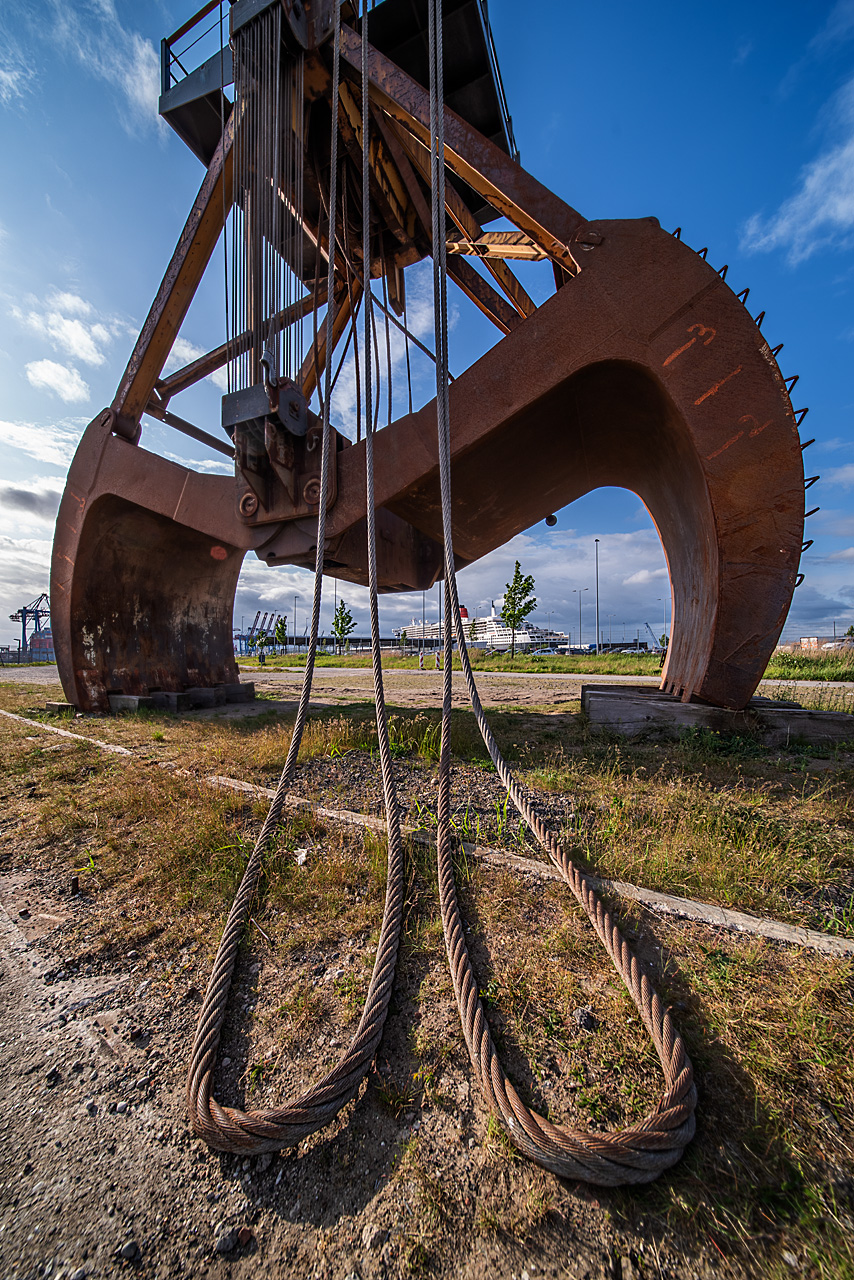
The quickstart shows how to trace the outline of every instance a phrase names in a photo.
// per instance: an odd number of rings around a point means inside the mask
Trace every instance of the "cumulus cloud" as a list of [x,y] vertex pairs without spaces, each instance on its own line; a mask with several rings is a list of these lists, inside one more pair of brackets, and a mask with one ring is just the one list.
[[88,301],[71,292],[52,292],[44,301],[34,297],[27,299],[25,310],[13,303],[9,313],[27,329],[49,343],[58,354],[95,367],[105,364],[106,357],[104,349],[125,326],[115,317],[94,317],[94,309]]
[[84,381],[76,369],[46,359],[30,362],[25,367],[28,381],[36,390],[45,390],[57,396],[67,403],[84,402],[89,399],[90,391],[88,384]]
[[160,84],[159,55],[150,41],[122,25],[113,0],[51,0],[52,19],[48,27],[53,38],[64,52],[72,54],[88,72],[114,87],[124,101],[126,110],[123,122],[129,130],[150,127],[165,128],[157,113]]
[[821,249],[848,247],[854,236],[854,78],[837,94],[831,105],[830,114],[839,135],[838,140],[802,169],[797,190],[784,201],[776,213],[767,218],[757,213],[748,220],[743,231],[742,246],[746,251],[762,252],[783,249],[792,266],[802,262]]
[[640,585],[648,585],[656,579],[666,577],[667,573],[666,568],[663,567],[652,570],[645,568],[638,571],[628,577],[623,579],[623,586]]
[[[580,591],[582,612],[582,642],[591,642],[595,635],[595,589],[593,540],[570,529],[560,529],[541,537],[539,530],[524,532],[459,573],[460,600],[472,615],[489,613],[491,600],[498,608],[518,558],[523,572],[534,574],[538,608],[531,621],[570,632],[577,641]],[[645,620],[660,634],[664,610],[670,619],[670,596],[660,541],[647,515],[648,527],[624,534],[601,534],[599,548],[600,621],[605,638],[632,640],[638,632],[643,636]],[[237,627],[242,614],[248,625],[256,610],[275,608],[291,615],[294,594],[299,592],[298,633],[302,635],[306,611],[310,606],[314,575],[294,567],[268,568],[251,554],[246,557],[239,581],[235,610]],[[422,593],[416,592],[380,596],[379,605],[381,630],[383,637],[421,617]],[[340,580],[336,591],[352,611],[360,636],[369,635],[368,597],[366,589]],[[334,582],[326,577],[321,614],[322,626],[330,627],[334,595]],[[426,593],[427,621],[436,621],[438,614],[438,586]],[[626,577],[636,579],[629,586],[623,582]]]

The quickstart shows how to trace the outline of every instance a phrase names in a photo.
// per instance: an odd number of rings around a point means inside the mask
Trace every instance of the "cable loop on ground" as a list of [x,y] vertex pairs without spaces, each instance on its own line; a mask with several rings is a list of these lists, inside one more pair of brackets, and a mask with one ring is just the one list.
[[[678,1161],[695,1131],[696,1095],[692,1067],[678,1032],[604,903],[526,799],[501,754],[485,716],[471,666],[460,611],[454,560],[452,530],[445,227],[444,120],[441,4],[428,0],[434,284],[437,366],[437,425],[445,562],[444,667],[437,851],[442,922],[453,985],[470,1059],[491,1110],[501,1118],[514,1144],[534,1161],[558,1175],[605,1186],[649,1183]],[[454,876],[450,799],[450,728],[454,631],[471,704],[482,736],[500,778],[516,808],[581,905],[639,1011],[662,1065],[666,1088],[654,1110],[640,1122],[621,1131],[597,1134],[558,1127],[526,1106],[504,1074],[488,1026],[464,934]]]
[[[222,1105],[211,1096],[212,1076],[224,1022],[238,948],[261,877],[263,861],[280,820],[285,799],[296,765],[309,705],[319,628],[330,461],[330,388],[333,342],[335,254],[329,253],[326,352],[321,473],[315,576],[309,649],[295,723],[282,775],[228,916],[200,1013],[188,1071],[186,1099],[194,1132],[216,1150],[255,1155],[293,1145],[330,1122],[357,1091],[373,1061],[384,1027],[394,978],[404,903],[404,858],[397,802],[393,779],[379,655],[373,503],[368,504],[369,558],[371,565],[371,609],[377,718],[388,829],[388,871],[385,905],[375,963],[362,1016],[351,1043],[336,1067],[298,1099],[281,1107],[247,1111]],[[337,207],[337,110],[333,108],[329,214],[330,228],[329,243],[333,244]],[[335,5],[334,59],[332,101],[337,107],[340,77],[340,0]]]

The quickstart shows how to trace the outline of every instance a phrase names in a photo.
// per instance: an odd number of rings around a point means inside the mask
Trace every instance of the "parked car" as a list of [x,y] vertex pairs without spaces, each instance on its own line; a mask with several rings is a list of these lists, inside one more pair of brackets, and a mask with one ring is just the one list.
[[531,651],[530,656],[539,656],[554,655],[560,651],[554,647],[542,647],[535,650]]

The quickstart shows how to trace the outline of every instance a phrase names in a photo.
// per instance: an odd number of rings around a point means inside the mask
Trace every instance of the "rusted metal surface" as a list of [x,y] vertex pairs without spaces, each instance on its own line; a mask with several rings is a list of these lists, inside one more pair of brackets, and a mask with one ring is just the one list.
[[223,136],[206,175],[118,388],[112,407],[118,419],[137,424],[147,404],[222,230],[225,214],[231,206],[231,160],[233,136],[233,117],[229,117]]
[[[535,179],[498,147],[480,134],[455,113],[445,109],[445,158],[448,168],[484,197],[496,211],[508,217],[550,256],[573,273],[576,267],[568,246],[574,232],[584,220],[581,215]],[[370,50],[369,69],[372,100],[429,146],[429,98],[426,90],[376,50]],[[346,28],[342,31],[342,54],[354,75],[361,66],[361,40],[354,31]]]
[[[566,504],[600,486],[617,485],[637,493],[651,513],[664,547],[673,591],[673,631],[662,688],[736,710],[746,705],[764,671],[791,602],[803,536],[804,504],[802,453],[787,388],[761,332],[739,300],[700,255],[662,231],[654,219],[595,223],[597,246],[579,255],[583,270],[530,318],[458,378],[451,389],[455,552],[462,564],[473,561]],[[378,435],[375,444],[376,500],[436,540],[442,536],[433,404]],[[339,502],[329,518],[330,536],[364,508],[363,451],[357,446],[339,457]]]
[[[223,367],[232,356],[242,354],[248,347],[252,335],[247,331],[237,336],[230,344],[223,344],[166,377],[157,380],[154,391],[165,401]],[[307,293],[302,299],[272,317],[269,323],[271,333],[278,328],[283,329],[310,314],[314,310],[315,298]],[[325,282],[317,291],[317,305],[325,305],[326,297]]]
[[234,481],[227,477],[200,475],[143,450],[113,434],[112,413],[105,411],[87,428],[70,469],[57,520],[51,571],[51,597],[59,674],[68,700],[86,711],[108,711],[108,693],[144,694],[159,689],[170,691],[237,680],[232,637],[232,611],[237,579],[251,536],[233,512]]

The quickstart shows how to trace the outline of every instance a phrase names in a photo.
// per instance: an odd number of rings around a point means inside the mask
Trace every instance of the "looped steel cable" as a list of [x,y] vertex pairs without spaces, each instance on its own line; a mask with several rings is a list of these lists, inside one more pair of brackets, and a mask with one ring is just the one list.
[[[470,1058],[491,1109],[502,1119],[514,1144],[533,1160],[558,1175],[606,1186],[646,1183],[677,1162],[694,1133],[696,1098],[692,1067],[682,1041],[662,1003],[601,899],[525,798],[501,754],[484,715],[473,674],[460,613],[453,552],[451,490],[444,179],[444,98],[442,84],[442,23],[436,0],[428,0],[434,284],[437,367],[437,421],[445,564],[444,670],[438,813],[437,857],[442,921],[454,990]],[[450,810],[450,726],[454,630],[470,699],[482,737],[502,782],[524,820],[581,905],[639,1011],[660,1061],[667,1086],[651,1114],[623,1131],[597,1134],[558,1127],[526,1106],[504,1074],[487,1023],[462,926],[454,876]]]
[[360,1022],[348,1049],[335,1068],[295,1101],[280,1107],[247,1111],[222,1105],[211,1096],[211,1079],[225,1016],[238,946],[260,879],[264,856],[280,819],[286,795],[296,764],[309,705],[319,627],[330,460],[330,384],[333,347],[333,298],[337,196],[337,111],[340,69],[340,0],[335,5],[332,135],[326,365],[316,563],[310,642],[300,699],[287,757],[274,797],[227,919],[199,1016],[188,1073],[186,1099],[194,1132],[217,1150],[254,1154],[291,1146],[329,1122],[354,1095],[372,1062],[382,1034],[394,977],[404,902],[404,861],[387,728],[379,656],[373,503],[368,504],[369,562],[371,569],[371,611],[377,717],[388,827],[388,873],[384,912],[373,972]]

